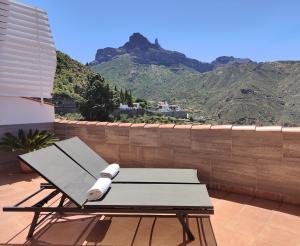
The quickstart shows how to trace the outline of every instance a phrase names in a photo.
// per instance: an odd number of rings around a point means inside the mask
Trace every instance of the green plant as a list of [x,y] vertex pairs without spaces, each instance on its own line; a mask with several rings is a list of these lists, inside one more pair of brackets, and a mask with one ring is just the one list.
[[26,153],[46,147],[54,143],[54,142],[59,140],[58,138],[53,135],[53,134],[46,131],[47,130],[39,131],[38,129],[34,130],[30,129],[26,134],[23,129],[19,129],[17,134],[16,136],[10,133],[5,133],[4,137],[2,138],[2,142],[0,142],[0,150],[8,152],[13,152],[18,151]]
[[90,76],[86,90],[84,96],[84,100],[80,104],[79,110],[86,120],[108,120],[110,113],[118,106],[114,104],[113,96],[114,96],[113,91],[105,81],[101,75],[97,74],[96,75]]
[[76,112],[72,113],[57,113],[55,114],[55,118],[69,120],[84,120],[84,117],[79,113]]

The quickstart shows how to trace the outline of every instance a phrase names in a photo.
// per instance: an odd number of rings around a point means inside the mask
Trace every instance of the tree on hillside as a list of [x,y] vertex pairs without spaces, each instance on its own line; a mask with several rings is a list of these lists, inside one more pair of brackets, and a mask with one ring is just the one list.
[[135,102],[139,103],[142,108],[144,109],[148,106],[148,102],[144,99],[140,98],[136,98]]
[[124,94],[122,89],[121,89],[119,97],[120,97],[120,103],[124,103]]
[[128,105],[128,101],[129,97],[128,92],[125,88],[124,99],[124,103]]
[[113,92],[113,99],[114,105],[119,106],[121,101],[120,98],[120,93],[118,89],[117,90],[117,86],[115,86]]
[[131,90],[128,95],[128,99],[127,100],[128,106],[132,107],[133,105],[133,100]]
[[114,94],[102,76],[98,74],[90,76],[88,82],[83,101],[80,105],[80,113],[84,116],[86,120],[107,120],[110,113],[116,106],[113,99]]

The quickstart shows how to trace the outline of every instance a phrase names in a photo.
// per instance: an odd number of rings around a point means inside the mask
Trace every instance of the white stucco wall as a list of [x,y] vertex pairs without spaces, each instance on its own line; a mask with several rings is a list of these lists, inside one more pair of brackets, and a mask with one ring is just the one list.
[[17,97],[0,97],[0,125],[10,125],[21,124],[36,123],[40,123],[53,122],[55,117],[54,110],[54,106],[46,104],[41,104],[41,103],[26,99]]
[[52,105],[44,104],[26,99],[21,97],[52,98],[53,84],[56,66],[56,51],[49,23],[47,14],[44,10],[27,5],[18,3],[13,0],[0,0],[0,125],[10,125],[54,122],[54,108]]

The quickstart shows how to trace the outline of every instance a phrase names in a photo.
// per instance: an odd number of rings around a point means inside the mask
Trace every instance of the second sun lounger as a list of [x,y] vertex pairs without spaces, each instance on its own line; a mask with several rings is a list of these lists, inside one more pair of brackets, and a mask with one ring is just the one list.
[[[193,183],[195,184],[200,183],[197,176],[197,169],[186,169],[164,168],[121,168],[119,173],[113,180],[114,183],[181,183]],[[71,158],[79,165],[96,178],[99,177],[100,171],[109,165],[106,161],[82,141],[78,137],[74,137],[69,139],[57,142],[55,144],[57,147]]]
[[[116,213],[143,214],[168,214],[177,217],[190,240],[194,239],[193,235],[188,226],[188,215],[207,217],[209,214],[213,214],[213,207],[210,201],[207,191],[206,186],[201,184],[151,184],[117,183],[113,184],[106,195],[98,201],[86,202],[86,191],[95,183],[96,179],[77,164],[70,158],[53,145],[46,148],[23,155],[18,157],[41,175],[45,179],[53,186],[49,187],[54,190],[44,198],[30,206],[20,206],[23,204],[43,190],[48,187],[43,187],[38,191],[11,207],[4,207],[3,211],[12,211],[35,212],[28,235],[28,237],[32,237],[37,224],[44,220],[45,217],[40,219],[40,213],[46,212],[46,217],[53,213],[73,213],[77,214],[98,213],[105,213],[112,214]],[[61,199],[57,207],[49,206],[44,205],[59,194],[62,194]],[[75,206],[64,206],[64,202],[67,197]]]

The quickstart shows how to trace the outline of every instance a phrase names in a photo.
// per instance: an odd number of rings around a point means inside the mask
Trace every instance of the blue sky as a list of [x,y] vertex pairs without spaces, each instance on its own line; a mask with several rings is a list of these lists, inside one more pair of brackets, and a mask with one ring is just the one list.
[[83,63],[93,60],[97,49],[107,47],[118,47],[124,44],[133,32],[140,32],[152,42],[157,37],[162,47],[167,49],[179,51],[190,57],[203,61],[211,61],[219,56],[230,55],[243,58],[247,57],[257,61],[290,60],[300,60],[300,0],[294,0],[171,0],[85,0],[19,0],[22,2],[45,9],[48,14],[57,49],[61,50]]

